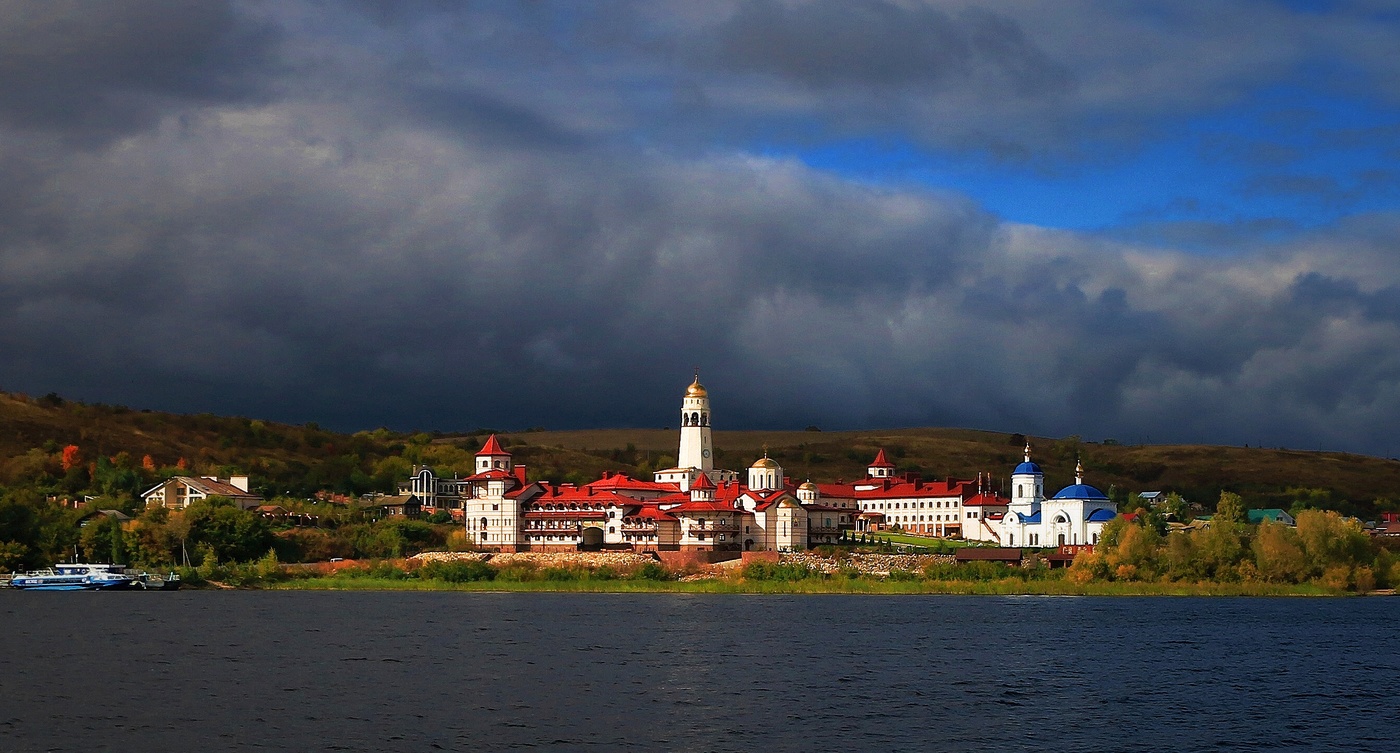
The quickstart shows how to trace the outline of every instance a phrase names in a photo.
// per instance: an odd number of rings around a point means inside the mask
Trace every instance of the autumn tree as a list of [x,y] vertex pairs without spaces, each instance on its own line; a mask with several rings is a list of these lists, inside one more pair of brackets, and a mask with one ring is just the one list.
[[1297,531],[1288,526],[1266,521],[1261,523],[1254,536],[1252,547],[1256,567],[1260,576],[1269,581],[1297,583],[1306,578],[1309,568]]
[[1247,511],[1240,495],[1232,492],[1222,491],[1216,508],[1213,522],[1222,522],[1245,523],[1247,519]]
[[64,447],[61,454],[61,465],[62,469],[65,473],[71,470],[82,462],[80,446],[70,444]]

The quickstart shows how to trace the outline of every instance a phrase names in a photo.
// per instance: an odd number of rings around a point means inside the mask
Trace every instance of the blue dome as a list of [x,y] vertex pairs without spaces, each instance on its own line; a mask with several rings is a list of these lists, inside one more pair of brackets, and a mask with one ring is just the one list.
[[1096,488],[1085,484],[1077,484],[1066,487],[1054,495],[1053,499],[1079,499],[1086,500],[1090,499],[1099,500],[1108,500],[1107,496],[1102,492]]
[[1013,472],[1013,475],[1028,474],[1043,475],[1040,467],[1034,462],[1027,461],[1018,465]]
[[1090,522],[1105,522],[1113,520],[1117,516],[1116,512],[1106,509],[1101,508],[1093,511],[1086,519]]

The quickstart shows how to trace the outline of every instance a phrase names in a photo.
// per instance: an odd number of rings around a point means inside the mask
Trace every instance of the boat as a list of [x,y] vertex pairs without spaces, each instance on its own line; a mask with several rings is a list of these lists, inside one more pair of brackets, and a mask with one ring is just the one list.
[[80,563],[66,563],[56,565],[50,569],[35,571],[12,577],[9,584],[12,588],[27,590],[68,591],[81,590],[124,590],[136,587],[137,577],[124,571],[126,567],[119,565]]
[[135,581],[132,587],[143,590],[152,590],[169,591],[178,590],[182,584],[180,577],[177,573],[171,572],[168,576],[164,577],[143,572],[135,573]]

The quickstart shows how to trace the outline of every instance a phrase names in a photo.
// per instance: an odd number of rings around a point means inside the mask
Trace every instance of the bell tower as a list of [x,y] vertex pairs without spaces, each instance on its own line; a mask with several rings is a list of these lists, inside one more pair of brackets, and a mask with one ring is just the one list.
[[710,404],[707,391],[699,382],[697,369],[694,381],[687,389],[683,399],[681,414],[679,450],[677,464],[678,468],[694,468],[707,472],[714,470],[710,417]]

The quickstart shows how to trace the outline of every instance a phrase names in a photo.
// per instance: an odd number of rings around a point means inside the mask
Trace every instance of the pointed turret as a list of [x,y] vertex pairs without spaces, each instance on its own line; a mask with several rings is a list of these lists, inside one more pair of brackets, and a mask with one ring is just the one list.
[[715,485],[706,474],[700,473],[691,484],[690,489],[690,494],[691,500],[696,502],[703,501],[713,501],[716,488]]
[[867,470],[869,478],[889,478],[894,476],[895,465],[889,461],[883,448],[880,448],[873,462],[868,466]]
[[502,447],[496,435],[492,434],[487,440],[482,449],[476,453],[476,471],[480,473],[486,471],[499,469],[509,473],[512,469],[512,455]]

